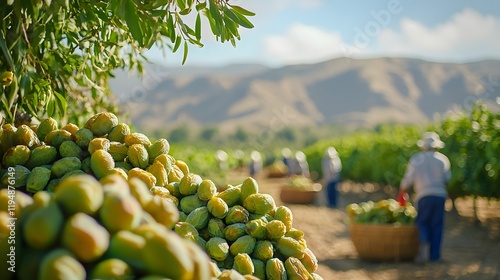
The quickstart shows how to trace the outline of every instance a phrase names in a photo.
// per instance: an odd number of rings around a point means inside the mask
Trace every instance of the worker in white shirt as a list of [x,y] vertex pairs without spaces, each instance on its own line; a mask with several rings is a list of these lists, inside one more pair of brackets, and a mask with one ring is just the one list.
[[419,231],[420,248],[417,261],[421,262],[430,261],[438,261],[441,257],[441,244],[444,226],[445,202],[447,195],[446,187],[451,177],[450,167],[450,163],[448,158],[437,150],[444,147],[445,144],[435,132],[425,132],[421,140],[416,143],[422,151],[412,156],[409,162],[404,176],[401,182],[399,197],[403,196],[412,186],[414,191],[414,200],[418,211],[418,215],[415,221]]

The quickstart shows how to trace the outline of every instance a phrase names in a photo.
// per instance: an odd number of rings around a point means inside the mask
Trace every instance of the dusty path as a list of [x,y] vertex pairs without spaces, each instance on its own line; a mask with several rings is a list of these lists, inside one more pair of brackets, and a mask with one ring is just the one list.
[[[442,253],[443,257],[443,262],[422,265],[412,262],[401,262],[373,263],[360,260],[349,236],[349,229],[346,221],[345,206],[350,203],[371,200],[378,200],[393,197],[391,190],[383,190],[369,184],[362,185],[344,182],[341,186],[341,197],[339,201],[340,205],[338,209],[330,209],[324,206],[324,198],[320,197],[314,205],[289,205],[294,215],[294,226],[304,232],[308,246],[316,255],[320,264],[317,272],[326,280],[337,279],[380,279],[384,280],[401,279],[485,279],[500,280],[500,201],[479,200],[479,217],[482,225],[475,225],[472,218],[472,200],[468,199],[457,201],[457,212],[450,211],[452,203],[447,203],[447,210]],[[275,199],[277,204],[283,205],[279,198],[279,192],[286,179],[269,179],[262,176],[257,178],[261,192],[271,194]],[[246,174],[231,174],[231,179],[241,182]]]

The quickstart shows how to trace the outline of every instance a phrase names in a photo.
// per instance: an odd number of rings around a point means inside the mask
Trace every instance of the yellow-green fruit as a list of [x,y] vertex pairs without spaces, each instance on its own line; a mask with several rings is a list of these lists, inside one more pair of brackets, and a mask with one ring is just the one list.
[[191,224],[198,230],[200,230],[208,225],[208,222],[210,218],[210,215],[208,211],[207,207],[201,207],[197,208],[188,214],[186,221]]
[[94,135],[98,136],[102,136],[111,132],[114,127],[118,124],[118,118],[113,113],[107,112],[103,112],[97,114],[93,116],[86,122],[85,127],[86,128],[92,131]]
[[52,165],[51,170],[53,176],[57,178],[61,177],[65,174],[70,171],[76,170],[80,170],[81,168],[81,160],[76,157],[67,157],[58,160]]
[[23,235],[27,244],[32,248],[37,249],[46,249],[52,246],[56,242],[63,225],[64,218],[62,213],[57,204],[53,203],[49,203],[47,206],[39,208],[30,214],[25,221]]
[[239,272],[240,274],[244,275],[248,274],[250,275],[254,273],[254,266],[252,261],[250,257],[247,253],[238,253],[234,258],[234,263],[232,268]]
[[185,245],[182,238],[173,232],[161,227],[157,227],[145,234],[146,243],[143,252],[143,257],[149,272],[160,275],[168,278],[182,280],[189,280],[193,279],[194,271],[195,267],[193,262],[190,257],[189,252]]
[[154,161],[153,164],[149,165],[146,170],[150,173],[153,174],[156,179],[156,185],[158,186],[162,186],[162,187],[168,184],[168,175],[166,170],[162,163],[158,161]]
[[245,280],[245,277],[235,270],[233,269],[228,269],[223,271],[222,271],[218,278],[216,279],[221,280]]
[[288,231],[287,231],[285,235],[286,237],[290,237],[300,242],[305,244],[304,236],[304,232],[300,230],[293,228]]
[[231,242],[232,242],[243,236],[247,234],[246,231],[246,225],[243,223],[234,223],[236,224],[227,225],[224,230],[224,235],[225,239]]
[[86,280],[86,273],[85,269],[81,263],[77,261],[71,253],[65,249],[60,248],[49,252],[42,260],[38,277],[39,280]]
[[144,146],[147,147],[151,146],[151,143],[148,137],[145,135],[141,133],[134,132],[129,134],[124,137],[124,142],[129,146],[131,146],[135,144],[139,144]]
[[127,173],[129,178],[138,178],[145,182],[147,186],[149,189],[153,188],[156,184],[156,177],[154,177],[154,175],[140,168],[136,167],[132,169]]
[[124,195],[131,195],[130,189],[126,179],[117,174],[109,174],[104,177],[99,181],[102,185],[105,197],[108,196],[121,194]]
[[303,258],[301,259],[300,260],[309,273],[313,273],[317,270],[318,266],[318,261],[314,253],[308,248],[306,248],[305,253]]
[[170,147],[169,142],[165,139],[157,139],[151,146],[147,147],[148,152],[149,156],[149,163],[153,163],[156,158],[157,157],[162,154],[168,154]]
[[82,158],[82,150],[75,142],[71,141],[66,141],[62,143],[59,148],[59,153],[61,156],[62,157],[76,157],[80,159]]
[[133,167],[132,165],[127,162],[115,162],[115,168],[119,168],[125,171],[126,172],[130,171]]
[[252,260],[254,267],[254,273],[253,275],[259,279],[266,279],[265,262],[257,259],[252,258]]
[[199,199],[207,201],[209,200],[217,194],[217,188],[215,184],[211,180],[205,179],[200,183],[197,191]]
[[207,224],[209,236],[212,237],[217,237],[224,238],[224,230],[226,226],[222,220],[217,218],[212,218],[211,220],[210,218],[208,225]]
[[[0,209],[14,213],[13,217],[18,217],[23,209],[33,203],[33,198],[30,196],[20,191],[4,188],[6,189],[0,189]],[[9,206],[10,201],[14,202],[15,207]],[[14,198],[14,200],[11,199]]]
[[27,191],[32,193],[37,192],[45,188],[49,181],[51,176],[51,170],[47,168],[43,167],[35,167],[29,175],[27,179],[26,188]]
[[77,258],[83,262],[91,262],[101,257],[105,253],[109,246],[109,239],[110,237],[108,231],[93,218],[85,213],[77,213],[68,219],[64,227],[62,235],[62,244],[72,252]]
[[51,131],[47,134],[44,140],[44,142],[48,145],[55,146],[53,147],[59,148],[60,145],[65,141],[72,141],[72,137],[71,133],[65,130],[59,129]]
[[184,177],[184,173],[175,165],[173,165],[169,173],[167,170],[168,176],[168,181],[171,182],[180,182],[183,177]]
[[266,227],[267,223],[268,222],[263,219],[255,219],[246,223],[246,232],[250,235],[257,239],[267,239],[268,235]]
[[293,225],[293,215],[291,210],[286,206],[280,206],[276,208],[274,216],[274,219],[279,220],[285,224],[287,232],[291,230]]
[[110,144],[108,151],[112,156],[115,162],[116,161],[124,161],[127,156],[128,152],[128,146],[127,146],[123,143],[111,141]]
[[99,213],[100,218],[104,226],[111,232],[116,232],[122,230],[130,230],[136,228],[140,223],[142,216],[142,209],[138,201],[133,196],[120,193],[113,193],[108,195],[105,195],[103,203]]
[[95,139],[93,134],[89,129],[85,128],[80,128],[74,135],[75,139],[75,143],[81,148],[87,150],[88,150],[89,145],[91,140]]
[[[211,260],[205,251],[201,247],[197,245],[197,243],[186,241],[188,240],[183,240],[187,249],[188,249],[190,257],[194,264],[194,272],[193,279],[206,280],[212,280],[214,276],[220,274],[220,271],[214,271],[211,262]],[[201,237],[200,240],[204,240]]]
[[284,223],[279,220],[274,220],[268,223],[267,222],[266,229],[268,234],[268,238],[272,240],[278,240],[285,235],[286,231],[286,227]]
[[251,255],[254,250],[256,243],[256,242],[255,238],[249,235],[245,235],[241,237],[240,237],[230,245],[230,253],[234,256],[235,256],[239,253],[245,253]]
[[261,241],[257,241],[252,256],[253,257],[264,262],[265,262],[273,257],[274,253],[274,248],[271,242],[266,240],[259,240]]
[[40,140],[44,140],[47,134],[54,130],[58,129],[58,124],[56,120],[52,118],[48,117],[50,118],[45,119],[39,123],[37,131],[36,133],[38,137]]
[[37,136],[36,134],[29,126],[25,125],[20,125],[17,129],[13,136],[13,144],[18,145],[23,145],[29,147],[37,146],[40,145],[40,141]]
[[180,160],[176,160],[175,162],[175,166],[176,166],[181,170],[184,175],[186,175],[190,173],[189,171],[189,167],[184,161]]
[[103,202],[104,196],[102,188],[98,181],[93,177],[89,175],[75,175],[59,182],[55,190],[54,199],[61,207],[66,214],[70,215],[81,212],[91,215],[95,214],[101,206]]
[[207,252],[211,258],[217,261],[224,261],[227,257],[229,253],[229,245],[225,239],[218,237],[213,237],[208,240],[206,244]]
[[191,195],[183,197],[180,201],[180,207],[182,211],[186,213],[190,213],[194,210],[207,204],[207,202],[205,201],[200,200],[196,194],[192,195]]
[[171,168],[172,170],[173,161],[175,161],[175,159],[169,155],[165,154],[161,154],[155,158],[155,161],[159,161],[165,168],[168,174],[169,173],[170,173]]
[[177,208],[173,202],[167,199],[158,196],[154,196],[147,204],[144,210],[150,214],[157,222],[163,225],[168,228],[172,228],[179,220],[179,212]]
[[91,154],[92,154],[97,151],[100,150],[108,151],[110,147],[111,143],[108,139],[104,138],[94,138],[89,142],[87,150]]
[[243,202],[249,195],[258,193],[259,191],[258,183],[257,182],[254,178],[250,177],[247,177],[243,182],[241,186],[241,201],[239,202],[243,203]]
[[124,123],[118,123],[111,131],[108,135],[108,139],[111,141],[114,141],[124,143],[124,139],[126,135],[130,134],[130,129],[128,125]]
[[142,255],[144,250],[145,242],[144,237],[129,231],[120,231],[112,235],[110,242],[108,253],[106,255],[112,258],[117,258],[122,260],[132,267],[136,269],[143,270],[145,269],[145,264]]
[[0,78],[0,84],[5,87],[6,87],[10,86],[12,82],[15,78],[13,72],[11,71],[5,71],[1,73]]
[[23,165],[29,160],[31,152],[29,148],[26,146],[22,145],[19,145],[12,147],[4,154],[2,162],[4,168],[7,167],[11,167],[17,165]]
[[266,263],[266,275],[268,280],[287,280],[287,276],[284,264],[280,259],[276,258],[270,258]]
[[270,212],[276,208],[275,202],[273,197],[271,195],[267,194],[262,194],[258,193],[256,194],[252,194],[247,197],[244,201],[243,206],[250,212],[258,214],[266,214]]
[[153,196],[144,182],[138,178],[129,178],[128,181],[130,192],[133,195],[143,208],[149,203],[149,201],[153,199]]
[[49,182],[45,188],[48,192],[53,193],[55,192],[55,189],[57,185],[60,181],[61,179],[56,178],[58,179],[53,179],[49,181]]
[[229,207],[231,207],[239,203],[239,202],[241,198],[241,189],[238,187],[232,187],[232,186],[219,193],[217,196],[221,198],[226,202]]
[[149,158],[147,150],[144,145],[140,144],[132,144],[134,145],[129,146],[127,156],[128,160],[134,167],[138,167],[145,170],[149,163]]
[[125,180],[128,180],[128,176],[127,172],[120,168],[116,168],[116,167],[112,169],[111,169],[108,174],[109,175],[118,175]]
[[288,258],[289,257],[295,257],[300,259],[304,257],[305,251],[307,247],[302,244],[298,241],[290,237],[282,237],[278,240],[277,245],[277,250],[284,256]]
[[80,128],[76,125],[72,123],[69,123],[62,127],[63,130],[65,130],[69,132],[70,132],[74,137],[76,133],[79,129]]
[[200,238],[198,232],[194,226],[186,222],[177,222],[174,227],[174,231],[182,237],[182,238],[190,240],[196,243],[197,243]]
[[127,263],[120,259],[114,258],[110,259],[106,259],[100,262],[92,269],[91,274],[91,279],[103,279],[124,280],[133,279],[133,273],[131,267]]
[[10,124],[5,124],[2,126],[0,138],[1,153],[5,153],[8,149],[14,146],[13,141],[13,137],[17,129],[16,127]]
[[[230,254],[229,254],[225,260],[221,262],[218,263],[218,266],[223,269],[223,270],[228,268],[232,268],[232,267],[234,263],[234,256]],[[233,271],[239,275],[242,275],[237,272],[233,270]]]
[[304,266],[300,261],[300,260],[294,257],[289,257],[285,262],[285,267],[287,274],[288,279],[291,280],[314,280],[314,279]]
[[85,172],[87,174],[93,174],[93,172],[91,168],[91,157],[85,157],[82,161],[82,165],[81,170]]
[[236,223],[244,223],[248,222],[249,218],[249,212],[243,207],[239,205],[232,206],[234,207],[229,208],[228,214],[226,215],[225,220],[226,224],[228,225]]
[[222,198],[214,196],[208,201],[207,206],[209,211],[213,216],[219,218],[223,219],[222,218],[226,217],[227,214],[229,210],[229,208],[225,201]]
[[100,179],[107,175],[115,166],[115,164],[112,157],[107,151],[103,150],[97,150],[93,154],[92,153],[90,166],[92,170],[94,175],[99,179]]
[[31,173],[30,170],[25,167],[20,165],[17,165],[13,167],[8,168],[6,173],[3,174],[2,179],[2,186],[6,187],[9,186],[16,188],[24,187],[26,185],[28,176]]
[[180,194],[185,195],[183,196],[191,195],[195,194],[197,192],[198,188],[202,181],[202,179],[199,175],[191,173],[186,174],[181,180],[179,184],[179,190]]
[[170,194],[174,195],[176,197],[181,197],[181,195],[179,189],[179,182],[171,182],[164,187],[167,188],[169,190]]

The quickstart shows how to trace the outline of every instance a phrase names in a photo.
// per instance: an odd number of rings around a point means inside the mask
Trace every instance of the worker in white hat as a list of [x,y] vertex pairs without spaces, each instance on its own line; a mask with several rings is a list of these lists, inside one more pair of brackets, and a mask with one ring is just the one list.
[[441,254],[441,242],[443,233],[445,208],[445,201],[447,197],[447,192],[446,187],[451,177],[450,167],[450,163],[448,158],[437,150],[442,148],[446,145],[440,139],[439,135],[434,132],[427,132],[423,134],[423,138],[416,143],[422,151],[412,156],[409,162],[404,176],[401,182],[399,197],[405,194],[412,186],[414,191],[414,200],[418,211],[418,215],[415,222],[419,230],[420,246],[420,250],[416,261],[423,262],[440,260]]

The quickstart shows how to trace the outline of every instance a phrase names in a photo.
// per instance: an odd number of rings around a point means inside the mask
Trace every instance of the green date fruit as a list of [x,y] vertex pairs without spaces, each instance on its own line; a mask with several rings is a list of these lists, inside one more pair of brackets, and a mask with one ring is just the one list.
[[182,211],[188,214],[189,213],[198,208],[205,206],[207,203],[206,201],[200,200],[196,194],[192,195],[191,195],[183,197],[180,201],[180,207]]
[[260,240],[256,242],[256,243],[254,251],[252,255],[253,258],[260,260],[264,262],[265,262],[273,257],[274,253],[274,248],[271,242],[267,240]]
[[265,225],[267,231],[268,237],[269,239],[274,240],[278,240],[285,235],[286,231],[286,227],[285,225],[282,221],[278,220],[274,220]]
[[35,147],[40,145],[40,141],[37,136],[36,134],[29,126],[25,125],[20,125],[17,129],[13,136],[13,144],[16,145],[23,145],[29,147]]
[[306,248],[305,253],[303,258],[301,259],[300,260],[309,273],[313,273],[317,270],[318,266],[318,261],[314,253],[308,248]]
[[138,167],[145,170],[149,163],[149,158],[147,150],[144,145],[140,144],[132,144],[128,149],[127,156],[128,160],[134,167]]
[[59,154],[63,157],[76,157],[80,159],[81,161],[82,157],[82,150],[75,142],[71,141],[65,141],[60,145],[59,150]]
[[245,235],[241,237],[240,237],[230,245],[230,253],[234,256],[235,256],[239,253],[245,253],[251,255],[254,250],[256,243],[256,242],[255,238],[249,235]]
[[191,173],[189,173],[183,177],[182,178],[179,184],[179,190],[180,194],[185,195],[183,196],[191,195],[195,194],[197,192],[198,188],[202,181],[202,179],[199,175]]
[[215,196],[208,201],[207,206],[209,211],[214,217],[221,218],[221,219],[225,217],[229,211],[228,205],[226,203],[222,198]]
[[272,196],[268,194],[262,194],[256,193],[258,194],[252,194],[247,197],[244,201],[243,206],[250,212],[258,214],[266,214],[270,212],[276,208],[275,202]]
[[231,242],[232,242],[243,236],[247,234],[246,231],[246,225],[243,223],[234,223],[236,224],[227,225],[224,230],[224,235],[225,239]]
[[283,262],[278,258],[270,258],[266,263],[266,273],[267,279],[272,280],[287,280],[287,276],[285,266]]
[[129,134],[124,137],[124,142],[129,146],[131,146],[135,144],[139,144],[145,146],[143,147],[147,147],[151,146],[151,142],[147,136],[141,133],[135,132]]
[[180,236],[185,239],[187,239],[197,243],[199,239],[200,239],[199,234],[195,227],[189,223],[185,222],[177,222],[174,227],[174,231]]
[[149,157],[149,163],[153,163],[156,158],[157,157],[162,154],[168,154],[170,149],[170,147],[169,142],[165,139],[158,139],[156,142],[151,145],[147,147],[147,149]]
[[103,136],[111,132],[114,127],[117,126],[118,122],[118,118],[113,113],[107,112],[103,112],[97,114],[93,116],[86,122],[85,127],[86,128],[92,131],[93,134],[98,137]]
[[132,279],[133,275],[131,267],[127,263],[120,259],[114,258],[106,259],[98,263],[92,270],[90,274],[92,279],[106,279],[123,280]]
[[210,218],[210,215],[208,211],[207,207],[199,207],[194,210],[187,215],[186,222],[187,222],[191,224],[198,230],[200,230],[208,225],[208,222]]
[[268,235],[267,228],[266,229],[267,223],[268,222],[263,219],[255,219],[246,223],[246,231],[247,233],[255,238],[260,240],[267,239]]
[[20,188],[26,186],[27,180],[31,171],[25,167],[20,165],[17,165],[11,168],[14,168],[8,171],[2,175],[2,185],[6,187],[7,186],[11,186],[15,188]]
[[167,199],[158,196],[154,196],[147,204],[144,210],[150,214],[157,222],[163,225],[168,228],[172,228],[179,220],[179,212],[177,208],[173,202]]
[[53,176],[57,178],[61,177],[65,174],[70,171],[76,170],[80,170],[81,168],[81,160],[75,157],[67,157],[58,160],[52,165],[51,170]]
[[64,218],[62,212],[56,203],[50,203],[47,205],[37,209],[30,214],[25,221],[23,233],[26,242],[31,248],[38,249],[47,249],[54,245],[57,240],[63,225]]
[[249,195],[258,193],[259,191],[258,185],[257,181],[253,178],[251,177],[247,177],[243,182],[241,186],[241,203],[243,203],[243,202]]
[[104,196],[102,187],[96,179],[89,175],[74,175],[76,176],[69,177],[59,183],[55,189],[54,199],[61,207],[66,214],[70,215],[81,212],[91,215],[95,214],[101,206],[103,202]]
[[90,166],[92,170],[94,175],[99,179],[103,178],[105,176],[110,173],[110,172],[115,166],[115,162],[114,162],[112,157],[107,151],[103,150],[97,150],[92,154],[91,159]]
[[129,134],[130,134],[130,129],[128,125],[124,123],[118,123],[111,131],[108,135],[108,139],[111,141],[115,141],[117,142],[124,143],[125,136]]
[[249,218],[249,212],[243,207],[239,205],[232,206],[234,207],[229,208],[228,214],[226,215],[225,220],[226,224],[228,225],[236,223],[244,223],[248,222]]
[[286,206],[280,206],[276,208],[274,216],[274,219],[279,220],[285,224],[286,230],[287,232],[291,230],[293,226],[293,215],[291,210]]
[[266,279],[266,273],[265,266],[265,262],[262,261],[257,259],[252,258],[252,260],[254,267],[254,273],[253,275],[259,279]]
[[11,167],[17,165],[23,165],[29,160],[31,152],[29,148],[27,146],[21,145],[17,145],[7,150],[3,157],[2,163],[4,167]]
[[225,190],[219,193],[217,196],[224,200],[228,206],[229,207],[231,207],[239,203],[239,202],[241,198],[241,189],[237,187],[230,187]]
[[60,145],[65,141],[72,141],[72,137],[71,133],[65,130],[61,129],[57,129],[52,131],[48,133],[44,139],[44,142],[48,145],[55,146],[53,147],[59,148]]
[[213,218],[209,220],[208,225],[208,232],[210,237],[217,237],[224,238],[224,230],[226,226],[222,220],[217,218]]
[[229,245],[225,239],[218,237],[213,237],[208,240],[206,244],[207,252],[211,258],[217,261],[223,261],[228,257],[229,251]]
[[62,242],[66,248],[68,248],[77,258],[83,262],[91,262],[101,257],[105,253],[109,246],[109,239],[110,237],[108,231],[93,218],[85,213],[77,213],[69,218],[64,226],[62,237]]
[[86,271],[82,264],[76,260],[74,256],[70,252],[65,249],[60,248],[49,252],[42,260],[40,266],[40,270],[38,275],[38,279],[43,280],[86,280]]
[[37,136],[40,140],[44,140],[47,134],[54,130],[57,130],[58,128],[58,124],[56,120],[52,118],[48,117],[50,118],[45,119],[39,123],[36,133],[38,135]]
[[300,280],[304,279],[309,280],[314,280],[314,279],[310,273],[308,272],[304,266],[300,261],[300,260],[294,257],[289,257],[285,262],[285,267],[287,274],[288,279],[291,280]]
[[120,192],[121,193],[114,193],[106,194],[101,208],[99,212],[99,216],[103,224],[109,232],[116,232],[122,230],[131,230],[138,227],[142,217],[142,210],[138,201],[131,195],[124,194]]
[[132,267],[139,270],[145,270],[145,263],[142,255],[144,250],[145,242],[144,237],[134,233],[130,231],[119,231],[111,236],[109,248],[107,255],[111,258],[117,258],[122,260]]
[[90,143],[94,138],[93,132],[86,128],[82,128],[77,131],[74,133],[75,142],[81,149],[89,150],[88,149]]
[[45,188],[49,181],[51,176],[51,170],[47,168],[43,167],[35,167],[32,171],[28,176],[26,186],[26,190],[29,192],[34,193],[39,191]]
[[247,275],[251,275],[254,273],[254,269],[255,269],[252,261],[250,257],[247,253],[238,253],[234,258],[233,269],[237,271],[241,274],[244,275],[249,274]]
[[205,179],[200,183],[197,191],[199,199],[203,200],[208,201],[212,198],[217,194],[217,188],[215,184],[211,180]]
[[99,150],[101,150],[108,151],[110,147],[110,143],[112,143],[106,138],[93,138],[89,143],[87,148],[88,152],[92,155],[95,152]]
[[298,241],[290,237],[282,237],[278,240],[277,245],[277,250],[284,256],[288,258],[289,257],[295,257],[299,259],[303,258],[307,247],[302,244]]

